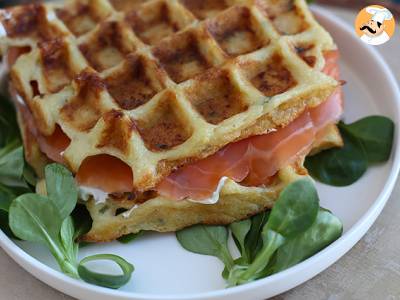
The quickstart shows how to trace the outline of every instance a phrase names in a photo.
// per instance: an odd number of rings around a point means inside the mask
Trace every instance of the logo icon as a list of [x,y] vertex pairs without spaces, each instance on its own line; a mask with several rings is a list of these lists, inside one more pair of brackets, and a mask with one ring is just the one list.
[[385,43],[390,40],[394,33],[395,29],[395,21],[393,16],[391,12],[386,8],[382,6],[378,5],[372,5],[367,7],[366,7],[360,11],[355,21],[355,29],[357,34],[362,41],[370,45],[380,45]]

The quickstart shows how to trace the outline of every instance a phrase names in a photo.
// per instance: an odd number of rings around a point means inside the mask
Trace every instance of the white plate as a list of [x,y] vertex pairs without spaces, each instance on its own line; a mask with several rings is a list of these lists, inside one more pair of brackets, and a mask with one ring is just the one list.
[[[224,290],[224,282],[220,276],[223,266],[216,258],[193,254],[182,249],[177,242],[173,234],[149,234],[128,245],[114,243],[90,246],[80,252],[81,256],[99,253],[114,253],[120,255],[133,263],[136,268],[130,284],[117,291],[93,286],[70,278],[57,271],[57,266],[47,250],[40,246],[25,242],[14,243],[0,231],[0,243],[4,250],[19,264],[34,276],[51,286],[67,294],[80,299],[210,299],[263,299],[286,291],[308,280],[331,265],[349,250],[366,232],[382,210],[392,190],[399,170],[400,162],[399,131],[396,129],[392,159],[386,164],[369,169],[366,175],[351,187],[339,188],[318,184],[322,206],[330,209],[344,222],[344,235],[334,243],[316,255],[298,265],[280,273],[252,283]],[[322,24],[333,36],[341,51],[342,78],[349,83],[344,87],[346,99],[345,117],[346,121],[352,121],[361,117],[373,114],[382,114],[390,117],[399,125],[400,93],[394,77],[383,60],[372,46],[365,45],[357,38],[352,29],[345,27],[342,22],[325,10],[318,8],[314,9]]]

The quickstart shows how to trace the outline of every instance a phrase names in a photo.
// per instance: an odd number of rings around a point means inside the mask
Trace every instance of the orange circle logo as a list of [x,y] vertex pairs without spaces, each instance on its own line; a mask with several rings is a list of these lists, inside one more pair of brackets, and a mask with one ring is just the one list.
[[359,12],[355,21],[355,29],[356,33],[360,38],[364,42],[370,45],[380,45],[386,43],[393,36],[395,29],[395,20],[391,12],[386,8],[382,6],[378,5],[373,5],[366,7]]

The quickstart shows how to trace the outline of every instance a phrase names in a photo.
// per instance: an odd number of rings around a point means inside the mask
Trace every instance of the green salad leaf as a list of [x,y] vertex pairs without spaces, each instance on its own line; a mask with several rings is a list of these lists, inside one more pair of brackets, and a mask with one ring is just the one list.
[[[85,221],[80,220],[83,213],[78,209],[76,213],[73,213],[77,203],[78,194],[76,185],[73,176],[64,166],[57,164],[51,164],[46,166],[45,173],[47,192],[47,196],[42,196],[38,194],[29,193],[18,196],[11,203],[9,207],[9,225],[13,233],[20,239],[33,242],[38,242],[46,245],[55,258],[63,272],[68,275],[75,278],[79,278],[88,282],[112,288],[118,288],[126,283],[129,279],[133,270],[133,266],[118,256],[105,254],[98,256],[94,256],[83,259],[80,263],[77,262],[79,245],[76,241],[77,237],[88,230],[88,226],[90,218],[84,218]],[[107,259],[117,263],[123,271],[123,275],[118,276],[91,272],[83,265],[90,260]],[[7,202],[9,199],[4,201],[3,207],[7,208]]]
[[387,117],[379,116],[369,116],[347,125],[341,123],[341,127],[349,134],[360,141],[365,152],[369,163],[378,163],[387,161],[390,156],[393,142],[394,130],[394,122]]
[[254,259],[256,255],[262,246],[262,238],[261,233],[263,228],[269,217],[269,211],[260,213],[254,216],[249,219],[233,223],[230,226],[234,240],[241,254],[241,258],[234,260],[238,264],[250,264]]
[[178,240],[183,247],[189,251],[200,254],[211,255],[219,258],[225,265],[223,276],[230,286],[238,285],[267,276],[285,269],[306,259],[319,251],[337,239],[342,234],[342,224],[332,213],[319,207],[319,198],[313,183],[308,179],[301,179],[290,184],[283,190],[271,211],[261,213],[247,220],[235,222],[229,226],[236,245],[241,255],[237,260],[232,261],[227,245],[228,232],[221,226],[213,226],[197,225],[177,233]]
[[273,269],[272,273],[276,273],[295,265],[304,260],[323,249],[341,236],[343,231],[343,226],[340,220],[330,212],[325,210],[320,209],[316,219],[312,226],[305,231],[291,239],[284,245],[278,249],[274,263],[271,267]]
[[14,107],[10,101],[4,97],[5,96],[0,95],[0,148],[2,148],[9,144],[14,140],[20,140],[20,136],[16,117],[16,113]]
[[13,190],[1,184],[0,185],[0,210],[7,212],[9,211],[9,208],[13,199],[16,198],[16,195]]
[[24,159],[22,143],[19,131],[19,127],[16,119],[16,115],[14,107],[7,99],[0,95],[0,183],[6,186],[19,189],[16,193],[18,195],[32,191],[31,187],[36,183],[36,177],[31,167],[26,164]]
[[388,160],[392,149],[394,130],[394,123],[388,118],[381,116],[371,116],[359,120],[350,124],[339,123],[340,132],[343,138],[344,144],[343,148],[334,148],[323,151],[315,155],[306,158],[305,165],[311,175],[318,180],[324,183],[335,186],[345,186],[350,185],[357,181],[366,171],[368,167],[375,163],[380,163]]
[[26,182],[22,180],[24,173],[24,167],[25,165],[22,146],[18,146],[17,148],[14,148],[14,142],[10,143],[0,151],[0,182],[8,186],[20,186],[27,187]]
[[9,212],[9,221],[10,227],[16,236],[26,241],[41,242],[51,244],[56,243],[61,227],[63,221],[57,208],[49,198],[37,194],[29,193],[17,197],[11,204]]
[[301,179],[290,184],[282,191],[271,212],[268,221],[265,226],[270,229],[275,231],[286,237],[290,237],[304,231],[312,225],[318,213],[319,207],[319,200],[317,192],[312,182],[308,179]]
[[9,226],[9,220],[8,216],[9,208],[12,202],[17,196],[17,195],[13,189],[7,187],[2,184],[0,184],[0,229],[8,236],[12,238],[16,238],[14,234],[12,232]]
[[228,271],[230,271],[234,264],[234,262],[228,248],[228,229],[223,226],[194,225],[194,226],[186,228],[180,231],[176,232],[176,236],[182,247],[189,251],[200,254],[214,256],[220,259],[225,265]]
[[261,249],[251,264],[247,266],[239,266],[233,269],[228,278],[229,285],[238,285],[259,278],[277,249],[283,245],[286,241],[308,229],[314,222],[317,216],[319,208],[319,199],[316,191],[311,181],[307,179],[301,179],[290,184],[282,191],[271,212],[267,222],[264,226],[261,234],[263,244]]
[[232,223],[229,227],[232,233],[232,235],[236,245],[238,248],[241,254],[241,258],[235,262],[241,261],[241,263],[246,264],[250,263],[251,259],[250,258],[250,254],[247,248],[246,240],[246,236],[247,236],[251,229],[252,223],[251,219],[247,219],[245,220],[239,221]]
[[251,218],[251,222],[252,222],[250,230],[246,237],[245,242],[248,259],[247,263],[251,263],[255,258],[257,254],[262,247],[263,241],[262,243],[262,238],[261,233],[265,224],[266,224],[270,215],[270,211],[266,211],[256,215]]
[[[81,260],[78,266],[78,273],[80,277],[85,281],[96,285],[110,288],[117,289],[122,286],[129,282],[132,274],[134,270],[134,266],[122,258],[116,255],[108,254],[100,254],[96,255],[90,256]],[[112,275],[101,273],[97,273],[89,270],[85,265],[88,262],[97,260],[109,260],[117,264],[121,269],[123,273],[120,275]]]
[[35,172],[31,166],[29,164],[25,163],[23,173],[23,177],[26,182],[32,189],[36,186],[37,182],[37,178]]
[[261,234],[263,241],[263,246],[254,261],[249,265],[235,265],[232,269],[228,276],[228,282],[229,286],[233,286],[243,284],[247,282],[255,280],[261,277],[262,272],[266,267],[270,259],[277,249],[282,246],[285,242],[285,237],[277,232],[264,227],[264,228]]
[[75,234],[76,236],[74,222],[71,216],[68,216],[63,222],[61,227],[60,234],[60,240],[66,256],[67,256],[69,261],[75,262],[76,261],[78,256],[79,244],[75,242]]
[[305,165],[311,176],[324,183],[335,186],[345,186],[350,185],[357,181],[366,171],[368,166],[366,154],[359,141],[351,136],[339,127],[341,130],[341,135],[345,145],[341,148],[332,148],[315,155],[306,158]]
[[64,166],[57,164],[52,164],[45,167],[46,188],[48,196],[57,207],[59,213],[62,219],[64,219],[71,214],[76,205],[78,197],[78,190],[76,186],[75,180],[72,176],[70,172]]

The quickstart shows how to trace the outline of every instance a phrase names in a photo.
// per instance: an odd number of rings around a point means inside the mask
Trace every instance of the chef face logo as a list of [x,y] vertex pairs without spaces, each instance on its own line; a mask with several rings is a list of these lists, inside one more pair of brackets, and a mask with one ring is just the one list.
[[373,5],[365,8],[360,11],[356,19],[355,24],[355,29],[357,34],[362,41],[370,45],[380,45],[385,43],[390,40],[394,33],[395,27],[395,22],[394,18],[392,14],[389,10],[382,6],[378,5]]

